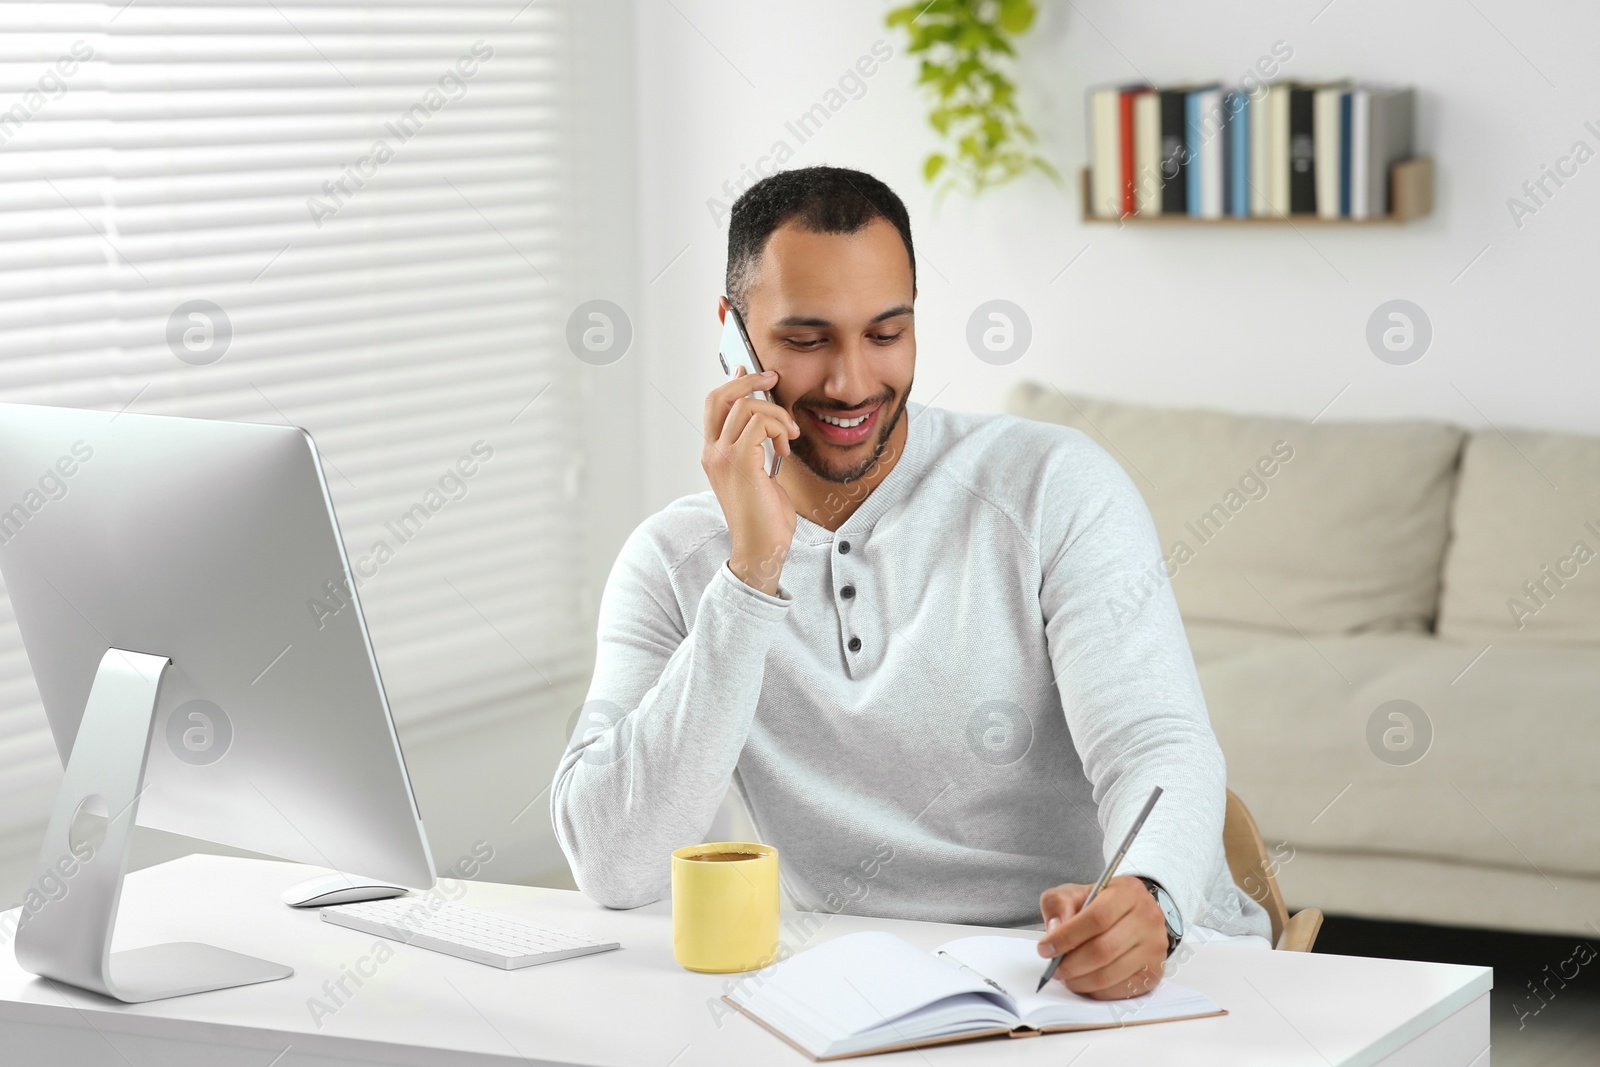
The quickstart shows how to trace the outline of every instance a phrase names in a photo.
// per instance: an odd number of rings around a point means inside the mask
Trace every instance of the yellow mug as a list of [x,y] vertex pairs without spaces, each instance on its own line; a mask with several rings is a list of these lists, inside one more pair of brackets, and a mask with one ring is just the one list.
[[779,907],[778,852],[773,846],[750,842],[714,842],[683,847],[671,854],[671,877],[674,957],[680,965],[692,971],[718,973],[749,971],[770,965],[777,956],[779,944]]

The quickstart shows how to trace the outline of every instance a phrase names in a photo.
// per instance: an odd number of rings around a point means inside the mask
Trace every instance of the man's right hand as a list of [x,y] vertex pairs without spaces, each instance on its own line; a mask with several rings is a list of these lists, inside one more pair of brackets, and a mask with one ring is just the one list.
[[772,370],[751,377],[740,368],[740,375],[708,393],[705,407],[702,464],[725,516],[732,544],[728,566],[746,585],[777,596],[779,577],[797,525],[796,511],[785,489],[765,472],[763,442],[771,438],[778,456],[790,456],[790,439],[799,435],[798,425],[781,405],[747,396],[755,390],[772,391],[778,378]]

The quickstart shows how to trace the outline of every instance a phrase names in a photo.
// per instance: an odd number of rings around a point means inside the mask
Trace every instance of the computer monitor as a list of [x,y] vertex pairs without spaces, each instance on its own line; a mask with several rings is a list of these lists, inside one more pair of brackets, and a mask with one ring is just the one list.
[[209,946],[181,944],[110,953],[109,946],[133,823],[420,889],[434,885],[434,868],[314,441],[300,428],[0,403],[0,566],[65,773],[33,885],[65,886],[64,893],[29,892],[15,938],[19,963],[30,971],[131,1002],[284,977],[291,969]]

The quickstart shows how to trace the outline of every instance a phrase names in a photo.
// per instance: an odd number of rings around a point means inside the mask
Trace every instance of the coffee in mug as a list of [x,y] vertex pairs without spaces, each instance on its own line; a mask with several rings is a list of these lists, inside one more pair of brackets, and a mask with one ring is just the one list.
[[671,879],[675,960],[689,970],[712,973],[726,973],[759,969],[772,964],[778,953],[779,921],[778,851],[770,846],[748,842],[718,842],[682,847],[671,854]]

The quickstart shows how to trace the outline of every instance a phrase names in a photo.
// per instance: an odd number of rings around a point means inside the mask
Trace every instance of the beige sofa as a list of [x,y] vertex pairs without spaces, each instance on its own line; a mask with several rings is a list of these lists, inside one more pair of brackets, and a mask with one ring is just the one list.
[[[1550,433],[1471,431],[1428,422],[1317,423],[1143,407],[1064,394],[1052,386],[1023,382],[1007,399],[1011,413],[1078,427],[1116,456],[1150,505],[1207,698],[1212,721],[1228,761],[1229,785],[1247,802],[1279,864],[1278,878],[1291,909],[1313,906],[1334,913],[1538,932],[1600,935],[1600,497],[1600,438]],[[1137,610],[1149,587],[1135,581],[1107,618]]]

